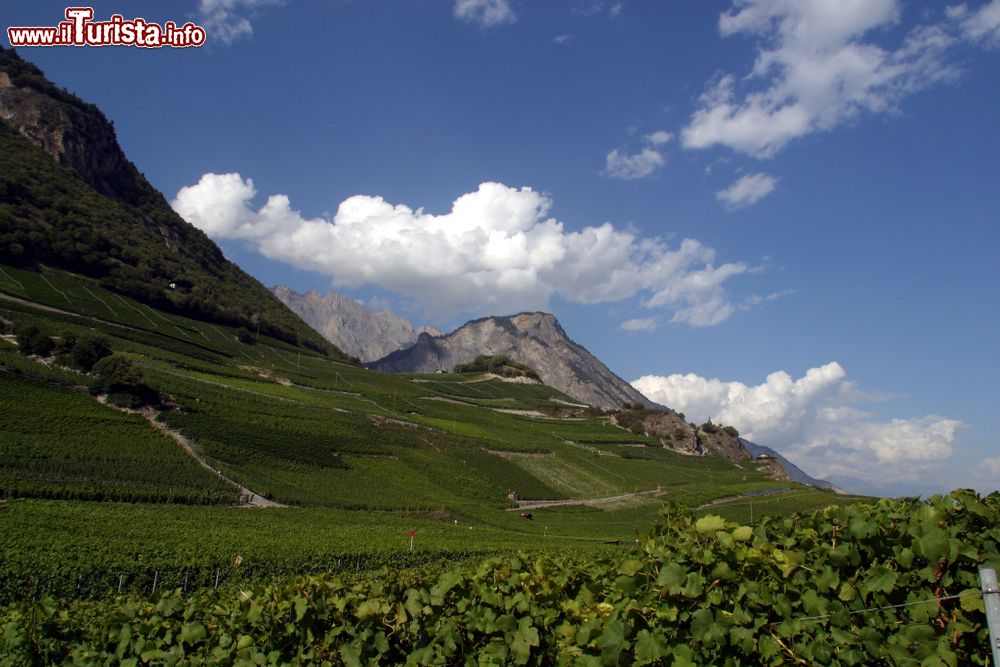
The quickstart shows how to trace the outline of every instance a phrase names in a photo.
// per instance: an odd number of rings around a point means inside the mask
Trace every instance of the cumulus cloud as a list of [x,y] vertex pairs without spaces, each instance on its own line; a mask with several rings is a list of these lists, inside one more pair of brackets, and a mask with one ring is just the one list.
[[454,16],[459,19],[483,28],[488,28],[515,23],[518,18],[508,0],[456,0],[453,10]]
[[689,419],[700,422],[710,418],[717,423],[733,425],[748,439],[775,448],[814,476],[842,475],[875,482],[892,482],[914,479],[951,455],[957,432],[964,425],[960,421],[931,415],[907,419],[880,420],[860,407],[873,396],[859,391],[839,363],[833,362],[809,370],[797,380],[783,370],[770,374],[763,383],[751,386],[738,382],[704,378],[694,374],[662,376],[644,376],[631,384],[650,399],[684,412]]
[[1000,48],[1000,0],[993,0],[975,10],[970,10],[965,4],[949,7],[947,11],[950,18],[957,20],[964,35],[969,40],[980,43],[989,48]]
[[573,37],[571,34],[561,34],[553,38],[553,43],[561,46],[569,44],[572,41]]
[[205,174],[197,184],[180,189],[171,205],[181,216],[217,240],[239,239],[269,258],[330,275],[336,285],[373,284],[413,299],[429,316],[479,315],[545,307],[554,293],[575,303],[604,303],[637,297],[646,308],[671,311],[671,322],[708,327],[726,320],[736,310],[725,287],[726,280],[750,270],[744,262],[715,263],[715,251],[690,238],[672,248],[659,238],[646,238],[608,223],[575,231],[566,230],[563,222],[548,216],[552,199],[527,187],[517,189],[498,183],[482,183],[476,191],[456,198],[449,212],[437,215],[399,204],[394,205],[377,196],[355,195],[341,202],[332,219],[302,217],[284,194],[273,195],[256,211],[250,202],[257,195],[252,181],[235,174]]
[[638,180],[649,176],[666,162],[660,152],[647,146],[636,153],[630,154],[621,149],[615,149],[607,154],[605,167],[602,174],[608,177],[623,180]]
[[664,130],[659,130],[649,134],[644,138],[651,144],[655,146],[659,146],[667,143],[671,140],[673,136],[671,133]]
[[647,318],[630,319],[623,322],[620,326],[621,329],[628,331],[637,331],[650,332],[656,330],[657,326],[656,318],[652,317]]
[[946,24],[926,25],[912,29],[895,49],[886,49],[864,38],[871,32],[893,26],[900,18],[900,0],[734,0],[733,8],[720,16],[719,29],[722,36],[743,35],[758,39],[757,58],[749,75],[741,82],[732,74],[724,74],[708,86],[681,137],[685,148],[702,149],[719,145],[760,158],[772,156],[793,140],[818,131],[829,130],[865,112],[882,113],[894,110],[905,96],[957,75],[957,70],[947,62],[946,54],[956,41]]
[[218,39],[226,44],[230,44],[241,37],[252,35],[253,31],[251,20],[262,7],[283,4],[283,0],[200,0],[198,8],[198,15],[199,21],[205,28],[210,39]]
[[671,140],[673,135],[665,130],[658,130],[642,137],[642,142],[646,145],[638,151],[630,153],[626,148],[614,149],[606,155],[605,167],[600,174],[604,176],[621,180],[637,180],[648,177],[665,164],[665,159],[659,148]]
[[771,193],[777,185],[777,180],[771,175],[764,173],[755,173],[743,176],[728,187],[716,193],[716,197],[728,210],[734,210],[752,205],[756,203]]
[[974,470],[975,475],[981,479],[992,481],[994,485],[1000,485],[1000,457],[989,457],[984,459],[978,464]]

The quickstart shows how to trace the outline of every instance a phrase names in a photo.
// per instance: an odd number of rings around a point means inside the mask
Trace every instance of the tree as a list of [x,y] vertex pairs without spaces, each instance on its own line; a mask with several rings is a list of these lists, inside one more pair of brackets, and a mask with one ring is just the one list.
[[19,348],[24,355],[31,355],[48,356],[55,347],[55,342],[35,325],[24,325],[17,328],[16,338]]
[[723,427],[723,432],[732,437],[739,437],[739,433],[737,429],[731,425]]
[[254,343],[253,335],[249,330],[242,326],[235,329],[235,334],[238,342],[249,345]]
[[86,335],[79,338],[69,354],[72,365],[86,372],[90,372],[98,361],[112,354],[110,343],[107,338],[99,335]]
[[78,339],[75,332],[69,330],[65,330],[60,334],[58,343],[55,348],[55,355],[58,363],[65,365],[72,365],[72,351],[78,343]]
[[145,384],[141,370],[133,364],[132,360],[120,353],[115,353],[101,359],[93,366],[93,373],[98,377],[94,387],[97,392],[109,394],[109,402],[130,407],[136,407],[157,402],[158,396],[152,388]]

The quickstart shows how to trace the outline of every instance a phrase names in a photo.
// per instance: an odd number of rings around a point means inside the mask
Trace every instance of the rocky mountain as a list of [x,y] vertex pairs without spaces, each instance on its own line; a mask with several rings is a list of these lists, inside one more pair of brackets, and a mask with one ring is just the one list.
[[36,66],[20,58],[13,50],[0,48],[0,261],[29,268],[42,264],[100,279],[102,286],[160,308],[207,320],[250,328],[283,340],[338,354],[331,346],[276,299],[264,286],[225,258],[220,248],[198,229],[181,218],[127,157],[119,147],[113,125],[98,108],[52,84]]
[[814,478],[806,473],[770,447],[763,446],[739,437],[740,444],[755,458],[764,455],[773,458],[779,462],[790,480],[820,488],[829,489],[839,493],[845,493],[838,486],[826,480]]
[[421,333],[427,333],[433,336],[442,335],[441,331],[433,327],[416,328],[410,321],[387,310],[377,311],[367,308],[353,299],[330,291],[324,297],[315,291],[309,291],[304,294],[298,293],[283,284],[271,289],[274,295],[327,340],[349,355],[357,356],[363,362],[375,361],[397,350],[413,345]]
[[619,408],[626,402],[638,402],[651,407],[659,407],[615,374],[582,346],[570,340],[554,316],[546,313],[534,312],[508,316],[495,316],[470,321],[450,334],[437,336],[422,332],[412,347],[394,352],[368,365],[377,370],[401,372],[419,372],[452,371],[457,364],[470,363],[478,354],[502,355],[536,370],[544,383],[586,404],[604,408]]

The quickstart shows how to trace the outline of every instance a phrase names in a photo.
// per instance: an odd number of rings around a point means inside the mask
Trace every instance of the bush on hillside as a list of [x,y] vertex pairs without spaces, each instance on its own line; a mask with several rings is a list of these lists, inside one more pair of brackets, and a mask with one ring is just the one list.
[[144,382],[144,378],[140,369],[136,367],[130,359],[124,355],[117,353],[103,358],[94,365],[93,371],[97,378],[94,388],[97,392],[108,394],[108,401],[113,404],[125,407],[138,407],[157,403],[159,398],[157,393]]
[[454,373],[467,373],[486,372],[508,377],[516,377],[525,376],[540,381],[540,377],[536,371],[527,365],[516,362],[503,355],[478,355],[473,361],[465,364],[459,364],[454,367]]
[[55,342],[49,336],[34,325],[24,325],[17,328],[16,333],[16,338],[19,348],[24,355],[31,355],[48,356],[55,347]]

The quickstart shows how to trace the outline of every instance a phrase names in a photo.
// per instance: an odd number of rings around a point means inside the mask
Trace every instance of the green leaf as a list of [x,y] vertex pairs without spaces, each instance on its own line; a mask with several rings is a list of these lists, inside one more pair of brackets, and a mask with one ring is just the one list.
[[205,626],[200,623],[194,622],[185,624],[182,628],[179,639],[182,643],[196,644],[206,638],[207,632]]
[[667,648],[660,636],[652,634],[648,629],[642,629],[637,633],[634,644],[635,656],[635,664],[643,665],[652,663],[657,661],[668,653]]
[[869,592],[880,592],[887,593],[893,590],[895,584],[898,577],[897,572],[887,569],[882,566],[875,566],[870,570],[869,574],[865,579],[862,585],[863,589]]
[[516,631],[510,645],[510,649],[513,656],[515,664],[525,664],[530,657],[531,651],[531,646],[539,646],[539,637],[537,629],[531,625],[531,619],[526,617],[519,619]]
[[645,562],[635,559],[627,559],[619,567],[618,572],[625,575],[630,576],[634,575],[645,567]]
[[749,526],[740,526],[732,531],[732,535],[733,539],[739,542],[745,542],[751,540],[753,533],[753,529]]
[[698,519],[695,524],[696,531],[700,533],[707,533],[719,531],[725,528],[725,521],[721,516],[709,514]]

